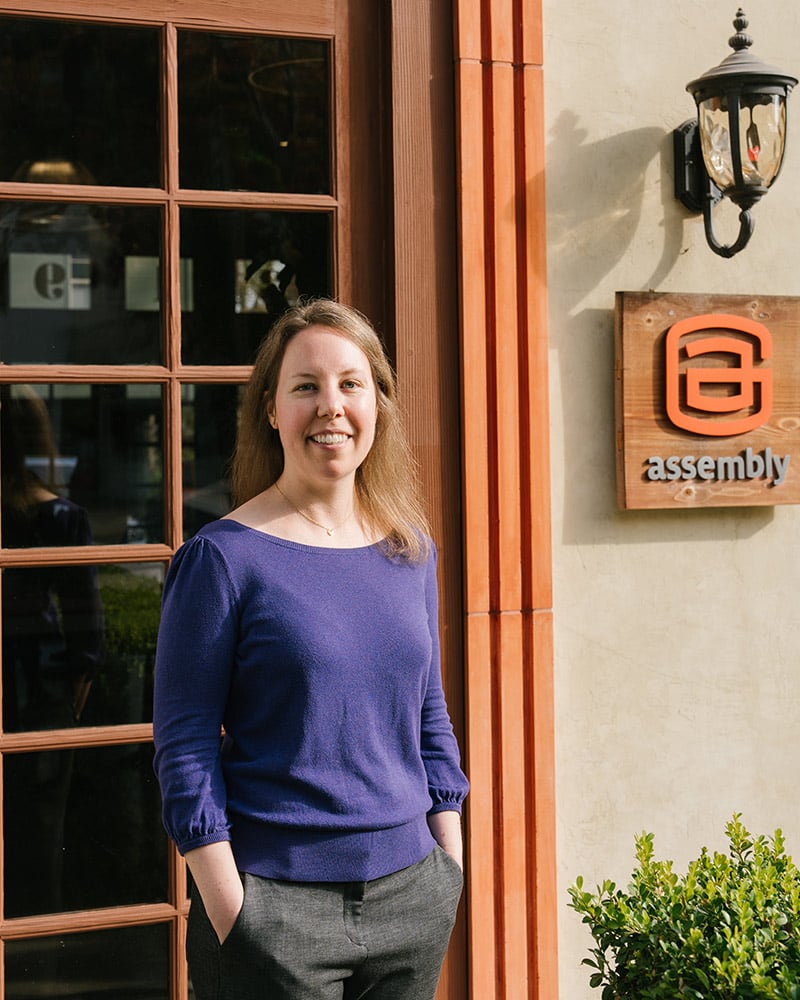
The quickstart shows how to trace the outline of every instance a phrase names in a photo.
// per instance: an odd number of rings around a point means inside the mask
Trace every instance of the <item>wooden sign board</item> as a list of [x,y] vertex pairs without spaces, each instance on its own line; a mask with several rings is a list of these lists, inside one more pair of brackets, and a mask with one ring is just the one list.
[[616,299],[616,415],[618,503],[622,509],[679,509],[709,507],[754,506],[800,503],[800,299],[794,297],[617,292]]

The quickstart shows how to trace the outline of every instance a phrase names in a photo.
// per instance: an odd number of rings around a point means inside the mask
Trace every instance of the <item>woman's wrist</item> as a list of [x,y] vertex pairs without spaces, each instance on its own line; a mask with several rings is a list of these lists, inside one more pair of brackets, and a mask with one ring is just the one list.
[[453,810],[446,810],[434,813],[428,815],[428,824],[432,834],[438,845],[450,855],[459,865],[463,870],[463,843],[460,813]]

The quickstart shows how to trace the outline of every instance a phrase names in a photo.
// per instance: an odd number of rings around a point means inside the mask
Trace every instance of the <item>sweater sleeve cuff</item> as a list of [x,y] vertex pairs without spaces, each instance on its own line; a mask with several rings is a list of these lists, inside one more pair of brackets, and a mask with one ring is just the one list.
[[461,814],[462,812],[462,802],[444,802],[436,804],[428,811],[427,815],[430,816],[437,813],[449,811]]
[[465,781],[465,788],[456,790],[451,789],[447,790],[443,789],[429,788],[429,793],[432,803],[431,807],[428,811],[428,815],[445,811],[462,812],[462,806],[467,793],[467,786]]
[[230,834],[228,830],[222,830],[194,837],[176,843],[179,854],[183,856],[189,851],[212,844],[231,840]]

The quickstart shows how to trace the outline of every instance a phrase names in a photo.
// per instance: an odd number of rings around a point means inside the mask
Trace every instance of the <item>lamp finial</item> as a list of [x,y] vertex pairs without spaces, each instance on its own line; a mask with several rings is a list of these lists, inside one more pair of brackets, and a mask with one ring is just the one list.
[[728,42],[729,46],[737,52],[749,48],[753,43],[753,37],[744,31],[748,27],[749,22],[742,8],[740,7],[734,20],[733,25],[736,30],[736,34],[730,38]]

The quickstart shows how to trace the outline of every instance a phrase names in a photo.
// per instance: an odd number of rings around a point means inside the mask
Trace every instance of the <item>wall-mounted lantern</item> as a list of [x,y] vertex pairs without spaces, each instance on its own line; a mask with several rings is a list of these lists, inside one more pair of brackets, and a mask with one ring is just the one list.
[[[784,153],[786,130],[786,100],[798,79],[764,63],[749,50],[754,40],[745,31],[748,21],[740,7],[733,23],[736,33],[728,42],[734,51],[718,65],[686,85],[697,106],[698,117],[686,122],[674,131],[675,171],[675,195],[690,211],[703,212],[706,238],[711,250],[723,257],[732,257],[746,246],[755,226],[749,210],[767,191],[779,173]],[[729,245],[720,244],[713,234],[712,209],[724,195],[739,207],[740,232],[735,242]]]

